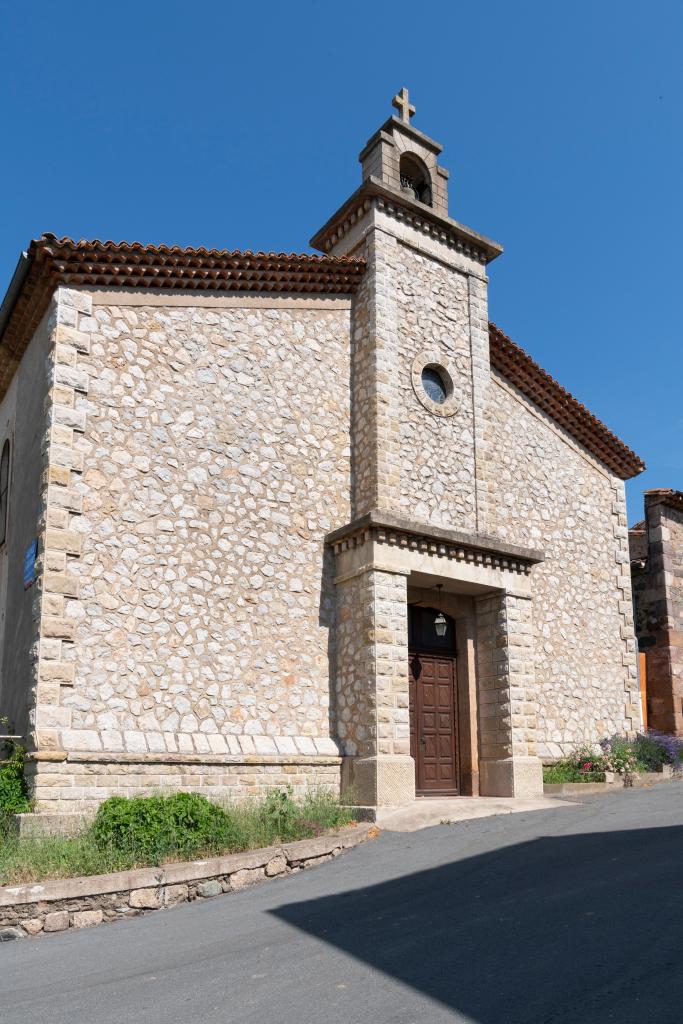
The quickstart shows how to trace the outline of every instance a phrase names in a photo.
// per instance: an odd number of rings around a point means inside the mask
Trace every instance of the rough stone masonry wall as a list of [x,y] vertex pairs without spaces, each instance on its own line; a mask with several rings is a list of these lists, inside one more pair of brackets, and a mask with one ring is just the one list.
[[[336,754],[329,726],[329,666],[333,600],[330,563],[323,555],[323,535],[349,518],[349,312],[342,308],[222,308],[93,304],[90,294],[60,290],[60,304],[73,311],[65,367],[73,426],[50,455],[50,471],[59,472],[58,500],[68,521],[52,540],[55,553],[44,581],[49,602],[49,659],[64,677],[60,705],[54,709],[43,749],[97,753],[193,755],[303,757]],[[65,787],[53,790],[52,801],[82,798],[64,764]]]
[[[395,347],[385,368],[386,386],[392,390],[394,430],[398,430],[398,476],[387,507],[425,522],[470,531],[476,531],[476,485],[473,404],[473,380],[468,277],[387,235],[381,235],[387,277],[394,290]],[[414,393],[411,372],[413,361],[422,354],[450,368],[458,401],[457,411],[451,416],[437,416],[423,406]]]
[[538,699],[538,753],[544,757],[560,756],[582,742],[594,742],[613,733],[636,730],[641,723],[631,599],[627,524],[623,482],[609,474],[503,380],[493,376],[488,404],[488,431],[484,478],[479,481],[483,529],[511,542],[543,549],[547,560],[533,569],[533,622],[535,642],[535,676]]

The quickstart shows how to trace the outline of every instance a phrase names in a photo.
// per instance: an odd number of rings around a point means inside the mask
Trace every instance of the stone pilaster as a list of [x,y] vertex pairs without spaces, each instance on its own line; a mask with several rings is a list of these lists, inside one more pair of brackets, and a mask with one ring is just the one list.
[[373,806],[397,805],[412,800],[415,792],[414,762],[410,755],[407,612],[407,574],[386,572],[370,567],[365,568],[337,581],[338,607],[338,660],[336,680],[337,731],[344,758],[343,785],[356,803]]
[[368,270],[356,297],[352,313],[351,331],[352,335],[351,356],[351,413],[352,514],[354,518],[378,506],[377,473],[373,456],[377,448],[377,435],[376,356],[375,331],[377,298],[374,285],[376,257],[374,239],[371,234],[362,252],[368,263]]
[[534,689],[532,598],[503,591],[480,599],[476,603],[477,637],[476,642],[480,743],[480,795],[518,797],[543,795],[541,763],[537,755],[537,700]]
[[472,379],[472,428],[475,471],[474,477],[475,499],[475,531],[483,533],[489,532],[491,527],[489,511],[489,492],[487,469],[490,465],[486,426],[486,410],[490,385],[489,325],[488,316],[488,284],[485,278],[469,274],[468,282],[471,373]]
[[362,515],[376,507],[399,509],[400,505],[401,467],[400,437],[398,427],[401,417],[400,396],[396,390],[395,371],[397,360],[397,308],[392,264],[395,260],[396,239],[376,229],[368,235],[364,252],[367,268],[364,283],[355,303],[353,319],[353,385],[352,444],[354,472],[353,503],[354,516]]

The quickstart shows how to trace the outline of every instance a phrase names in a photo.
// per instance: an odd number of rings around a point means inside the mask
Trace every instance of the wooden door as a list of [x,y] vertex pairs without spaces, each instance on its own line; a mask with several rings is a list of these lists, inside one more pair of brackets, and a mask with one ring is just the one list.
[[645,652],[639,652],[638,658],[639,678],[640,694],[644,729],[648,729],[648,712],[647,689],[647,661]]
[[409,660],[410,666],[410,703],[411,753],[416,763],[416,790],[419,795],[457,795],[459,789],[456,726],[456,662],[453,656],[430,653],[411,652]]

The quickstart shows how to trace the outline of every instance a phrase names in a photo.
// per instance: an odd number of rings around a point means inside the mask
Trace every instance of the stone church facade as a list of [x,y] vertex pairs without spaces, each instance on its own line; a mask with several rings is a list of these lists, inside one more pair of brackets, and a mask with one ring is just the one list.
[[488,319],[486,266],[502,248],[448,217],[447,172],[438,162],[441,146],[414,128],[404,92],[392,116],[361,153],[362,184],[311,241],[323,255],[286,255],[90,242],[43,236],[22,257],[0,314],[0,441],[9,443],[1,511],[6,529],[0,552],[1,709],[29,745],[29,775],[39,810],[89,810],[106,796],[166,787],[238,798],[278,785],[343,787],[360,805],[400,805],[418,794],[527,795],[541,793],[541,759],[640,725],[624,481],[642,470],[641,460]]

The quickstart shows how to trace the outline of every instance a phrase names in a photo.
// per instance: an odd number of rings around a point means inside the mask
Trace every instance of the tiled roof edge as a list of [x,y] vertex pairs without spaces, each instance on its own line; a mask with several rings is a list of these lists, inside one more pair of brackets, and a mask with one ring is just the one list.
[[581,403],[552,377],[494,323],[489,323],[489,332],[491,365],[537,406],[576,439],[586,449],[621,479],[629,479],[640,473],[645,467],[643,460],[615,435]]
[[647,490],[644,493],[645,504],[647,508],[657,504],[662,504],[679,511],[683,511],[683,492],[675,489],[669,489],[659,488]]
[[314,253],[292,253],[268,251],[234,250],[199,247],[188,247],[146,244],[133,242],[93,239],[81,239],[77,241],[68,237],[59,238],[51,233],[44,233],[40,239],[31,241],[30,248],[43,249],[49,254],[54,256],[67,250],[82,254],[138,254],[149,257],[209,257],[219,259],[244,259],[298,261],[308,264],[332,265],[342,267],[358,267],[362,262],[355,258],[338,256],[333,257]]

